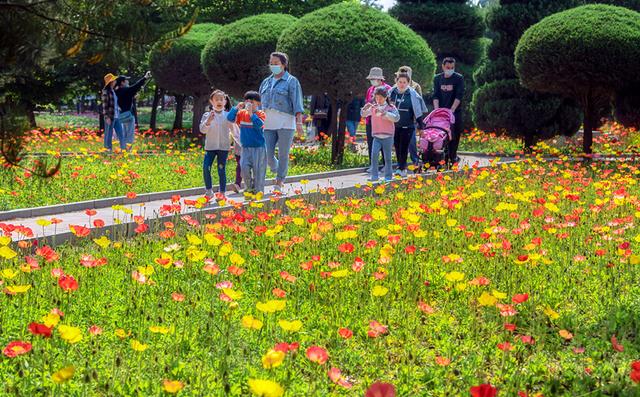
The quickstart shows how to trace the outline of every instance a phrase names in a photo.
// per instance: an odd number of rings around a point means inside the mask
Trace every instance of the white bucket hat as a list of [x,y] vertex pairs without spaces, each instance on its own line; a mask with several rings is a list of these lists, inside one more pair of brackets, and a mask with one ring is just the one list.
[[369,74],[366,79],[369,80],[385,80],[384,75],[383,77],[383,72],[382,68],[378,67],[373,67],[372,69],[371,67]]

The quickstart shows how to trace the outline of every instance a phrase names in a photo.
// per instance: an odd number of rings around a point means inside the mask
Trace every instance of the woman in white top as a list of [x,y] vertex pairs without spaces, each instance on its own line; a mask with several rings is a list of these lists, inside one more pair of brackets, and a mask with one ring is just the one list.
[[233,132],[233,124],[227,120],[227,115],[231,107],[231,104],[226,94],[220,90],[216,90],[211,93],[209,100],[211,107],[210,111],[205,113],[202,118],[200,124],[200,130],[205,136],[205,142],[204,146],[205,154],[203,164],[203,174],[205,186],[205,195],[208,199],[214,197],[212,186],[211,168],[215,158],[217,160],[217,165],[219,181],[219,192],[223,199],[226,191],[226,163],[231,146],[231,139],[230,137]]

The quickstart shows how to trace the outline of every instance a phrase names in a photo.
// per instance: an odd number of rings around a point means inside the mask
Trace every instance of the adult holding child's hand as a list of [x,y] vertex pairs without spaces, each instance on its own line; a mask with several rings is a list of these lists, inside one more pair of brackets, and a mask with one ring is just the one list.
[[[298,79],[289,73],[289,62],[286,53],[275,52],[270,55],[269,66],[271,75],[262,82],[259,90],[262,100],[262,108],[265,112],[266,116],[264,127],[268,164],[272,172],[276,173],[276,190],[281,190],[288,172],[289,154],[295,132],[302,134],[303,96],[301,87]],[[278,150],[278,158],[275,157],[276,145]]]

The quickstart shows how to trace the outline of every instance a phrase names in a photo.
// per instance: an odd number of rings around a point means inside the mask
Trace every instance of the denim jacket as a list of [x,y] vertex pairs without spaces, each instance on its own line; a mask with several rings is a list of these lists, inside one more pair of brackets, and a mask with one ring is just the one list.
[[261,84],[259,90],[261,97],[262,109],[273,109],[288,114],[293,115],[304,112],[303,103],[303,96],[301,87],[298,79],[287,72],[285,72],[281,78],[276,80],[273,75],[266,78]]

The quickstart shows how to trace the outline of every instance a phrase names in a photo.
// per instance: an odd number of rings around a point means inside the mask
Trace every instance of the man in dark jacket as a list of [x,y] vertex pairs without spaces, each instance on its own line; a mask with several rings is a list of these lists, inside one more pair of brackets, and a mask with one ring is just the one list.
[[145,84],[152,74],[148,71],[141,79],[134,84],[130,86],[129,81],[130,77],[126,76],[119,76],[116,81],[116,92],[120,113],[119,119],[123,130],[123,142],[121,142],[121,149],[125,151],[127,147],[131,147],[134,141],[135,121],[135,116],[132,110],[134,102],[134,99],[138,92]]
[[454,113],[455,119],[455,123],[452,127],[452,138],[449,144],[448,151],[448,160],[453,164],[459,162],[459,158],[457,152],[461,134],[462,134],[463,124],[461,108],[462,101],[464,94],[464,77],[455,71],[455,59],[448,57],[443,59],[442,66],[443,72],[434,77],[434,84],[433,103],[435,110],[441,107],[450,109]]
[[356,152],[356,134],[358,126],[361,120],[361,114],[360,116],[361,109],[365,104],[364,98],[353,97],[352,101],[348,104],[347,108],[346,121],[346,127],[350,137],[349,141],[352,151]]
[[312,118],[312,125],[315,127],[317,136],[319,141],[323,141],[325,137],[329,135],[329,128],[332,115],[332,111],[331,100],[326,92],[321,96],[316,95],[312,96],[310,107],[310,114]]
[[119,115],[118,100],[114,91],[114,87],[116,83],[116,76],[110,73],[104,76],[104,87],[101,93],[102,109],[104,120],[104,148],[112,152],[112,142],[114,129],[118,139],[122,146],[123,139],[122,134],[122,126],[119,120]]

